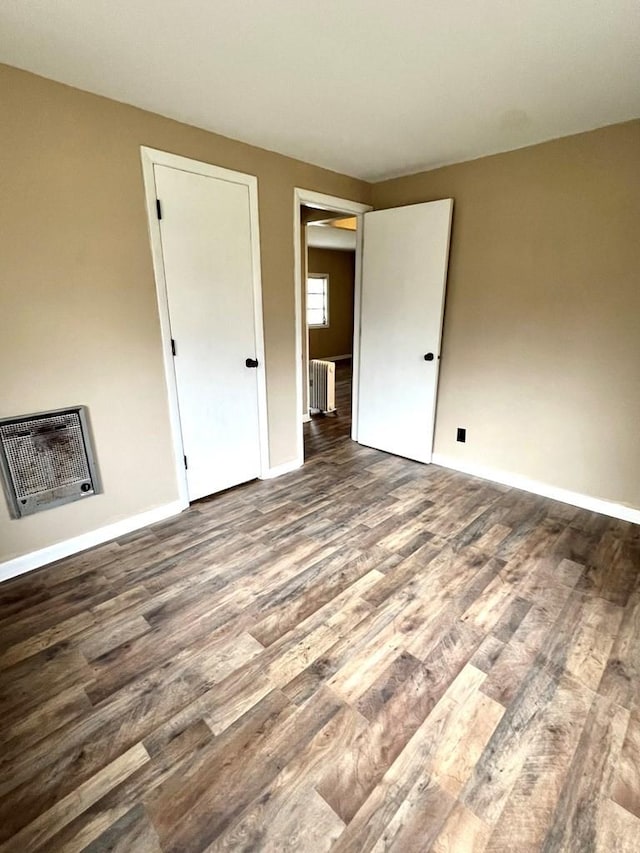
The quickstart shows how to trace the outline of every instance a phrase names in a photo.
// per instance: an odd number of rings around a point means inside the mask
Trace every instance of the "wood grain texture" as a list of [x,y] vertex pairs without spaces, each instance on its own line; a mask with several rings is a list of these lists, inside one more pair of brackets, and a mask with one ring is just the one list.
[[0,585],[0,851],[257,851],[441,853],[635,852],[640,849],[640,532],[637,527],[461,474],[392,457],[349,441],[349,369],[338,365],[338,417],[314,418],[306,428],[307,465],[277,480],[254,482],[199,502],[181,516]]

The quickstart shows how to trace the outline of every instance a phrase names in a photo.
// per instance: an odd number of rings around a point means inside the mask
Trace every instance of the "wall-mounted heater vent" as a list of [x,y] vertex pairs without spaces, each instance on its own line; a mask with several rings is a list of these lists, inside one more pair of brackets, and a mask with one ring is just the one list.
[[90,439],[85,406],[0,420],[0,463],[11,516],[17,518],[93,495],[100,491]]

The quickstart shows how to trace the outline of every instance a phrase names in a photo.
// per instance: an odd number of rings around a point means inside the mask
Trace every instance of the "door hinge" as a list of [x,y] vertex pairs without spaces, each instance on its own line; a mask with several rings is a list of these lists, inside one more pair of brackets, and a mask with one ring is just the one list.
[[156,206],[157,216],[158,220],[162,220],[162,208],[160,199],[156,198]]
[[171,346],[172,354],[175,358],[176,354],[176,344],[175,339],[172,338],[171,341]]
[[188,469],[188,464],[187,457],[185,454],[183,458],[184,460],[184,464],[185,470]]

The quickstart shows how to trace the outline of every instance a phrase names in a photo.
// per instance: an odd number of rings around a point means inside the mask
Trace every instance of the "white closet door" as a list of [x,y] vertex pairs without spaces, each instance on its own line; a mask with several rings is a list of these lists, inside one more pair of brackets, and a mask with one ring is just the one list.
[[245,185],[164,166],[154,165],[156,189],[161,208],[160,231],[172,337],[175,342],[175,368],[182,438],[186,458],[189,499],[194,500],[257,477],[260,472],[260,444],[257,369],[246,366],[246,359],[256,359],[256,346],[249,188]]
[[453,199],[438,201],[367,213],[364,217],[364,239],[358,411],[358,442],[401,456],[427,463],[431,462],[440,351]]

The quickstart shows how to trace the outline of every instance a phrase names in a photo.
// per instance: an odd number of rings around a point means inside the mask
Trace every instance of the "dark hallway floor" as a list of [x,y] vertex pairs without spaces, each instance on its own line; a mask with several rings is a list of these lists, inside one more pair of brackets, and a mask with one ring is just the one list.
[[304,438],[305,460],[309,460],[332,449],[341,442],[350,437],[352,417],[351,407],[352,381],[352,360],[345,360],[336,363],[336,402],[337,414],[323,415],[313,415],[310,423],[304,425]]

